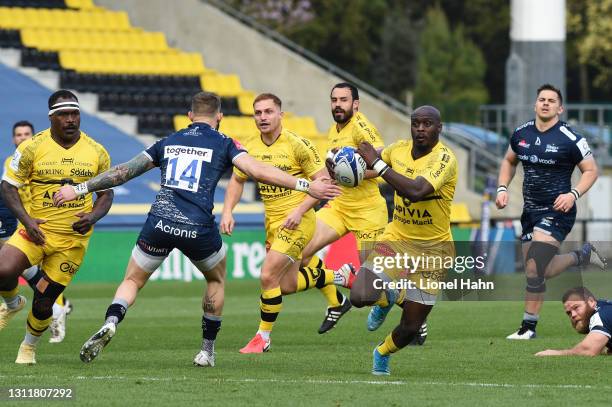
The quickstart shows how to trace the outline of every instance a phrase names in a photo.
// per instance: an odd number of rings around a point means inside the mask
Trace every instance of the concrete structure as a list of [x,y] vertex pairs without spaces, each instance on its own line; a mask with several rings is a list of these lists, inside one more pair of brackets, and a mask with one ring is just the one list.
[[550,83],[559,88],[565,96],[565,40],[566,36],[565,7],[565,0],[511,0],[511,52],[506,64],[506,89],[507,121],[510,127],[515,127],[521,123],[533,117],[533,106],[536,88],[545,83]]
[[[179,0],[171,2],[166,0],[96,0],[97,4],[111,9],[127,11],[132,24],[153,31],[163,31],[170,45],[191,52],[200,52],[204,57],[205,66],[226,73],[239,74],[244,88],[256,92],[274,92],[282,98],[285,110],[300,115],[309,115],[314,117],[320,130],[326,132],[332,122],[329,101],[329,93],[332,86],[341,80],[302,57],[201,0]],[[410,121],[408,116],[398,113],[364,92],[360,92],[361,109],[379,129],[388,144],[398,139],[410,137]],[[460,166],[459,182],[455,200],[467,203],[473,217],[480,217],[480,196],[467,188],[467,170],[468,156],[464,150],[449,143],[456,153]]]

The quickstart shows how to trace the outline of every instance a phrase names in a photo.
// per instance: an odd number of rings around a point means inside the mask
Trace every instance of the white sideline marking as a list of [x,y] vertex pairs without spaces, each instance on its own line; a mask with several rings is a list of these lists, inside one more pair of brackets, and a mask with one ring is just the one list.
[[[541,389],[547,388],[562,389],[612,389],[612,386],[600,386],[569,384],[521,384],[499,383],[469,382],[408,381],[394,380],[385,381],[383,380],[319,380],[309,379],[305,380],[291,379],[269,379],[247,378],[242,379],[220,378],[198,378],[198,380],[202,380],[219,383],[270,383],[293,384],[330,384],[334,385],[341,384],[394,385],[418,385],[441,386],[475,387],[490,388],[518,388]],[[116,376],[111,375],[107,376],[73,376],[73,379],[80,380],[121,380],[162,381],[183,381],[195,378],[185,376],[172,378],[164,377],[142,377]],[[0,375],[0,378],[21,378],[28,379],[37,378],[37,376],[31,375]],[[50,376],[57,379],[61,378],[66,379],[64,376]]]

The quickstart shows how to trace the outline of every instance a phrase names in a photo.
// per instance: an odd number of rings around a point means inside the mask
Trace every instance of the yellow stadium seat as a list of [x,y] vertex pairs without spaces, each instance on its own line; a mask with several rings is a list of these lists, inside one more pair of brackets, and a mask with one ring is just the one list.
[[94,9],[95,7],[92,0],[65,0],[65,3],[67,7],[77,9]]
[[177,115],[173,117],[174,129],[177,131],[182,129],[188,127],[191,122],[190,121],[188,117],[184,115]]
[[238,97],[238,104],[239,110],[242,114],[247,115],[254,115],[253,106],[253,102],[256,97],[254,93],[247,91],[243,91]]
[[450,218],[452,223],[467,223],[472,221],[469,211],[468,207],[465,203],[457,202],[453,202],[451,206],[451,214]]

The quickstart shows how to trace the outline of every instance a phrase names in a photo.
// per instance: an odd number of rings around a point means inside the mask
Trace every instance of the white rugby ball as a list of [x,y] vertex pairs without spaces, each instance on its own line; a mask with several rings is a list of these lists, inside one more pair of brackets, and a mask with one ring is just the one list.
[[343,147],[333,156],[335,179],[341,185],[349,187],[356,187],[362,182],[367,166],[362,157],[357,153],[353,147]]

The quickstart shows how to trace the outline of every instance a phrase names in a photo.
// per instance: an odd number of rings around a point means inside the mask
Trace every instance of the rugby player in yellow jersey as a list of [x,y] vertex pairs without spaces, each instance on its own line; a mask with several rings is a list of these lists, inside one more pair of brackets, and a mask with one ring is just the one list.
[[[439,140],[442,125],[439,110],[430,106],[421,106],[414,111],[411,118],[411,128],[412,140],[401,140],[382,150],[380,156],[370,143],[361,143],[358,150],[368,165],[387,181],[395,190],[393,219],[379,238],[372,252],[358,274],[351,288],[350,302],[357,307],[375,305],[368,318],[368,324],[372,331],[379,327],[394,304],[402,305],[403,311],[400,323],[374,351],[373,375],[389,375],[389,355],[410,344],[435,303],[437,290],[430,282],[443,280],[447,274],[440,260],[455,255],[450,226],[450,210],[457,180],[457,165],[454,153]],[[421,258],[421,264],[409,269],[395,257],[406,255],[413,259]],[[399,291],[388,283],[401,281],[408,287]]]
[[[19,146],[13,156],[7,172],[3,175],[1,187],[5,202],[21,223],[17,230],[0,250],[0,293],[6,304],[6,312],[0,314],[0,325],[4,326],[13,315],[25,306],[25,297],[18,295],[18,278],[22,271],[39,263],[44,277],[36,283],[31,310],[27,318],[26,336],[19,349],[16,364],[36,364],[35,351],[40,338],[51,322],[53,304],[69,283],[81,264],[94,224],[107,213],[111,205],[113,196],[112,190],[98,192],[95,204],[90,193],[78,200],[55,208],[52,195],[64,184],[79,184],[108,169],[110,165],[109,155],[103,147],[80,130],[80,112],[77,96],[66,90],[59,90],[51,95],[48,102],[51,127],[39,133]],[[29,213],[25,211],[17,189],[27,182],[31,185],[32,200]]]
[[[367,170],[360,185],[356,187],[342,187],[342,195],[329,202],[316,213],[316,229],[313,237],[304,250],[302,265],[317,266],[321,267],[323,262],[314,255],[321,249],[339,239],[349,232],[353,232],[356,238],[361,262],[368,256],[367,243],[372,244],[383,231],[388,221],[386,201],[380,193],[376,179],[378,175],[374,170]],[[378,131],[359,110],[359,91],[354,85],[347,83],[338,83],[331,89],[331,112],[335,123],[330,128],[328,134],[328,158],[333,157],[333,151],[346,146],[357,148],[361,142],[368,142],[376,148],[383,148],[383,141]],[[327,314],[318,332],[325,333],[334,327],[340,317],[350,309],[350,303],[335,287],[327,286],[321,289],[328,302]],[[345,268],[345,273],[336,273],[337,284],[347,286],[352,269]],[[328,171],[334,171],[331,159],[327,159]]]
[[[65,334],[66,315],[72,310],[72,306],[68,300],[61,293],[53,305],[53,314],[50,329],[51,335],[49,341],[51,343],[58,343],[63,341]],[[17,227],[17,220],[10,210],[6,207],[0,195],[0,248],[13,233]],[[23,142],[33,137],[34,133],[34,127],[29,121],[18,121],[13,126],[12,140],[16,148]],[[42,278],[42,274],[39,270],[38,265],[35,265],[24,271],[22,275],[33,289],[38,282]],[[30,207],[31,195],[29,182],[20,187],[18,190],[24,209],[28,212]],[[13,157],[12,155],[6,158],[3,169],[6,173]],[[6,306],[3,301],[0,305],[0,314],[6,311]]]
[[[282,307],[282,296],[315,287],[320,288],[327,285],[333,285],[334,271],[320,268],[300,267],[302,252],[307,242],[312,238],[315,228],[315,214],[313,208],[318,200],[303,193],[273,186],[260,182],[258,186],[265,208],[266,249],[267,253],[261,269],[261,293],[260,300],[261,318],[258,331],[245,347],[241,348],[239,353],[262,353],[270,349],[270,336],[273,326]],[[281,100],[273,94],[265,93],[256,97],[254,101],[254,119],[261,136],[247,142],[245,146],[251,155],[261,162],[270,164],[292,175],[312,179],[321,179],[330,178],[325,165],[316,148],[311,142],[281,127],[282,117]],[[221,224],[222,233],[231,234],[234,224],[231,212],[240,199],[247,175],[235,168],[226,192]]]

